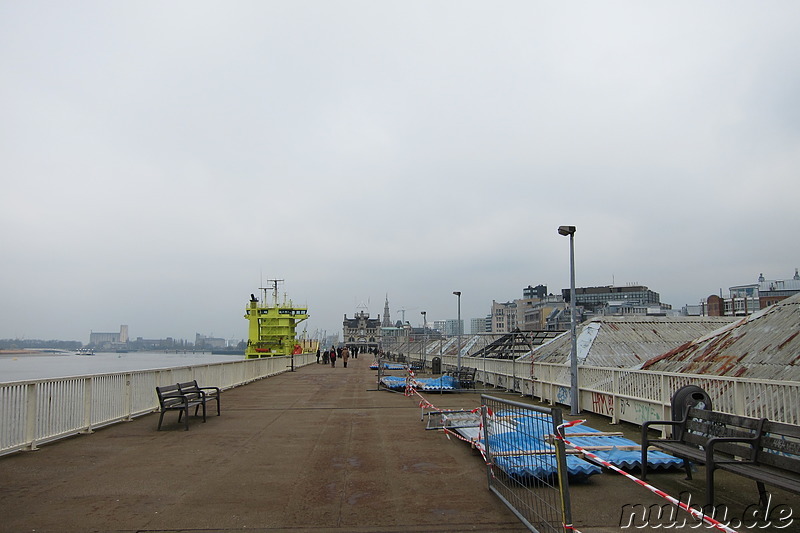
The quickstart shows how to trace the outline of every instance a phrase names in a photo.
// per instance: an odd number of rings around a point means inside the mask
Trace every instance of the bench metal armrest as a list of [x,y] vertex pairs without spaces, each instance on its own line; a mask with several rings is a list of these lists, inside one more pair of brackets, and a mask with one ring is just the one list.
[[[642,423],[642,446],[645,447],[651,440],[648,435],[648,430],[651,425],[666,425],[674,427],[679,427],[684,425],[686,421],[654,420],[652,421],[646,421]],[[663,442],[681,442],[681,439],[657,439]]]
[[669,425],[674,427],[677,426],[682,426],[686,421],[680,421],[658,420],[653,420],[651,421],[647,421],[643,422],[642,427],[644,431],[652,425]]
[[705,448],[706,456],[706,462],[709,467],[713,467],[713,465],[723,461],[714,461],[714,447],[720,443],[741,443],[751,445],[751,456],[749,460],[735,461],[724,461],[727,462],[754,463],[761,435],[760,433],[750,437],[713,437],[707,440]]
[[761,418],[756,429],[754,434],[750,437],[713,437],[708,440],[706,444],[706,452],[707,458],[710,458],[710,463],[713,467],[713,451],[714,447],[717,443],[736,442],[747,444],[751,447],[750,460],[745,462],[755,463],[757,459],[760,448],[760,442],[761,438],[764,433],[764,425],[767,420],[766,418]]
[[180,400],[181,404],[187,405],[189,404],[189,400],[187,396],[182,394],[168,394],[160,397],[162,407],[171,407],[178,404],[165,405],[168,400]]

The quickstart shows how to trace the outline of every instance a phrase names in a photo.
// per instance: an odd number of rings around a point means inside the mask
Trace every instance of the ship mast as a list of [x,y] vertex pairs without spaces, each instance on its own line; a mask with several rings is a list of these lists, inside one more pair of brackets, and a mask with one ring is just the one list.
[[278,286],[279,282],[283,282],[283,279],[268,279],[267,281],[272,284],[272,287],[260,287],[259,289],[263,291],[263,299],[264,305],[267,305],[267,290],[272,289],[273,293],[273,303],[276,307],[278,304]]

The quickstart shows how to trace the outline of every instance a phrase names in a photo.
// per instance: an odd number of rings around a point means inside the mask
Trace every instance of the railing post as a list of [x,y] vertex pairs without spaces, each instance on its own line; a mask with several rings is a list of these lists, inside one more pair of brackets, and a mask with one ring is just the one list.
[[25,442],[29,450],[37,450],[36,443],[38,412],[38,403],[37,398],[38,394],[37,385],[34,383],[29,383],[26,387],[25,410],[25,429],[24,434]]
[[93,385],[94,380],[93,377],[87,377],[84,381],[83,408],[83,426],[84,428],[81,433],[89,434],[93,432],[92,427],[92,407]]
[[125,374],[125,397],[124,402],[126,415],[125,420],[128,421],[132,420],[132,392],[131,390],[132,374],[128,373],[129,374]]
[[735,413],[742,414],[745,416],[759,416],[759,415],[746,412],[746,405],[744,396],[745,396],[744,392],[745,386],[737,380],[733,380],[734,404]]
[[619,399],[619,370],[613,368],[612,373],[612,385],[611,389],[612,395],[612,404],[614,407],[612,411],[612,424],[620,424],[619,407],[620,406]]

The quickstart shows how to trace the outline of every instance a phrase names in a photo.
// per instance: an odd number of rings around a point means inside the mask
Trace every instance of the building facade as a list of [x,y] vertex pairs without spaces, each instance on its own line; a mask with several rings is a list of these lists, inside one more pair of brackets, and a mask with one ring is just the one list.
[[129,338],[127,325],[121,325],[118,333],[110,332],[90,332],[89,346],[97,348],[117,348],[128,343]]
[[353,318],[348,319],[345,313],[343,323],[343,335],[344,343],[350,350],[357,349],[361,353],[378,350],[381,348],[382,336],[382,332],[380,315],[374,319],[369,318],[369,313],[365,311],[358,311]]
[[537,331],[558,328],[547,321],[554,316],[554,310],[564,309],[566,305],[562,296],[548,294],[547,286],[539,284],[535,287],[531,286],[525,287],[522,292],[523,298],[509,302],[499,303],[493,300],[490,324],[491,328],[487,332],[498,334],[510,333],[516,330],[525,331]]
[[444,321],[443,320],[442,329],[438,328],[445,336],[450,337],[456,336],[464,333],[464,328],[463,326],[464,322],[462,318],[459,325],[459,319],[448,319]]
[[[475,334],[486,333],[487,331],[486,327],[487,321],[487,318],[474,318],[470,320],[470,333]],[[488,319],[489,323],[491,318]]]
[[[608,285],[610,286],[576,287],[575,292],[576,306],[581,306],[589,313],[599,313],[601,309],[607,306],[608,302],[614,302],[621,306],[651,307],[656,306],[661,307],[660,295],[647,287],[639,285],[618,286]],[[565,302],[570,303],[570,288],[562,289],[562,297]]]
[[195,347],[200,348],[224,348],[228,345],[226,339],[222,338],[216,338],[199,334],[200,333],[196,333],[195,343]]
[[758,281],[754,283],[735,286],[729,288],[729,294],[727,298],[721,296],[711,295],[701,303],[701,314],[709,316],[746,316],[794,295],[800,293],[800,273],[797,268],[792,279],[780,280],[769,280],[764,277],[763,273],[759,275]]
[[517,328],[517,306],[516,301],[506,302],[498,302],[493,300],[492,304],[491,313],[492,320],[491,323],[491,333],[500,334],[509,333],[513,331]]

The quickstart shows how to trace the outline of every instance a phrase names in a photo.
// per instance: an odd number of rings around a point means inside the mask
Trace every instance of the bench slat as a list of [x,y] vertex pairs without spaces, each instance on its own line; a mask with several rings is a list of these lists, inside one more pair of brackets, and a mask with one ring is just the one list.
[[775,486],[795,492],[800,491],[800,476],[796,473],[787,471],[780,469],[775,469],[759,464],[732,463],[730,464],[720,465],[720,468],[738,475],[762,482],[767,485]]

